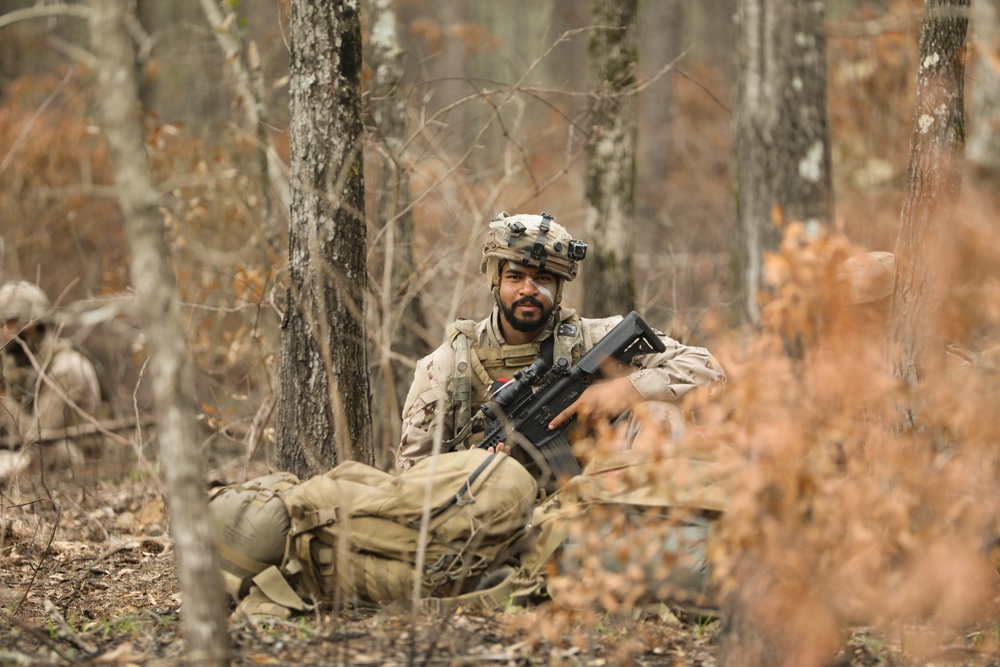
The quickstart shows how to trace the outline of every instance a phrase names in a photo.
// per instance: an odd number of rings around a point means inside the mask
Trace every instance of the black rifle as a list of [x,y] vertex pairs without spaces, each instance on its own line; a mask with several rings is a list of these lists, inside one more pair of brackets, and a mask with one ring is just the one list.
[[485,437],[477,447],[488,448],[503,443],[547,485],[563,476],[572,476],[581,473],[580,464],[574,456],[565,433],[575,420],[575,416],[551,431],[548,426],[552,419],[574,402],[593,381],[601,378],[601,365],[611,357],[625,365],[638,355],[665,351],[665,344],[634,310],[571,367],[563,358],[554,367],[538,356],[533,364],[516,372],[511,380],[496,390],[480,408],[486,419]]

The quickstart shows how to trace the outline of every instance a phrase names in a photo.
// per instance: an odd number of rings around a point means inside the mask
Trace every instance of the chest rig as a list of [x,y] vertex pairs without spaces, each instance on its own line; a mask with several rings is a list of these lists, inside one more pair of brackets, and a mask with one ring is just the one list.
[[486,331],[487,344],[480,344],[475,329],[477,324],[472,320],[460,320],[455,323],[450,338],[456,362],[452,377],[452,399],[451,408],[456,436],[450,443],[453,448],[473,446],[481,440],[486,425],[479,408],[486,400],[489,391],[494,382],[503,378],[510,379],[515,372],[531,365],[538,355],[546,360],[550,366],[562,359],[571,364],[579,360],[579,345],[583,340],[580,321],[572,309],[560,309],[551,335],[541,341],[520,345],[503,345],[491,340],[490,332]]

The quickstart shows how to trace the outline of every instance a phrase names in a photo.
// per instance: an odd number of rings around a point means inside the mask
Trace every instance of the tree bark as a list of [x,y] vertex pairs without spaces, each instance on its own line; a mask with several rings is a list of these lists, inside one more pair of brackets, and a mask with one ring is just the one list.
[[635,214],[635,182],[637,115],[635,90],[638,56],[637,0],[595,0],[592,15],[593,32],[591,36],[589,58],[595,100],[592,115],[593,134],[588,149],[586,196],[587,201],[586,228],[589,256],[583,273],[588,315],[598,317],[627,312],[635,307],[635,287],[632,273]]
[[358,0],[328,3],[293,0],[291,18],[291,148],[292,196],[289,241],[289,284],[282,328],[279,370],[280,392],[277,425],[277,464],[283,469],[305,478],[349,459],[373,463],[367,341],[364,312],[367,287],[365,214],[361,108],[361,36]]
[[826,224],[833,218],[833,200],[826,101],[825,4],[808,0],[747,0],[742,3],[739,18],[736,131],[738,182],[738,250],[744,321],[760,323],[759,293],[764,287],[764,257],[766,252],[778,249],[787,223],[798,222],[811,226]]
[[974,40],[973,85],[970,92],[970,130],[968,136],[967,156],[972,163],[985,172],[1000,175],[1000,0],[975,0],[971,6],[971,17]]
[[189,399],[194,394],[193,367],[183,327],[184,321],[164,229],[158,210],[159,196],[153,184],[145,150],[134,70],[134,53],[124,25],[127,0],[91,0],[91,44],[97,56],[101,119],[115,165],[119,202],[123,212],[132,257],[131,280],[139,298],[139,314],[152,357],[151,379],[170,526],[175,545],[178,576],[183,596],[182,612],[188,663],[203,665],[227,665],[230,652],[225,599],[207,508],[196,417]]
[[673,150],[674,74],[662,72],[663,68],[678,58],[684,49],[687,9],[684,3],[672,1],[645,4],[641,12],[640,47],[643,61],[639,69],[644,82],[655,76],[655,81],[648,82],[638,97],[638,136],[640,140],[637,146],[637,217],[652,234],[661,234],[670,230],[664,228],[669,221],[661,217],[669,197],[666,186],[671,168],[670,160]]
[[[969,0],[927,0],[920,38],[915,106],[900,231],[896,243],[895,285],[890,318],[890,338],[895,376],[914,387],[927,376],[937,377],[945,371],[945,344],[942,314],[951,274],[951,238],[948,214],[953,207],[961,184],[961,162],[964,146],[964,50],[968,24]],[[910,426],[914,418],[911,413],[907,418]]]

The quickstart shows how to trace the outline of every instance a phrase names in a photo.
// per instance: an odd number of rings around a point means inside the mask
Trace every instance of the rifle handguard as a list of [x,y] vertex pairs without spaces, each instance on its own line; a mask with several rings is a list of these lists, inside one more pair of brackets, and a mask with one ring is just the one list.
[[514,379],[497,389],[480,408],[486,419],[486,431],[478,447],[486,449],[504,443],[513,450],[518,447],[541,468],[542,477],[552,481],[559,476],[579,474],[580,469],[563,434],[576,419],[572,418],[550,431],[547,426],[553,418],[575,402],[594,379],[601,377],[600,368],[607,359],[613,357],[622,363],[630,363],[635,356],[666,351],[665,343],[634,310],[572,366],[562,359],[554,368],[538,356],[530,366],[515,373]]

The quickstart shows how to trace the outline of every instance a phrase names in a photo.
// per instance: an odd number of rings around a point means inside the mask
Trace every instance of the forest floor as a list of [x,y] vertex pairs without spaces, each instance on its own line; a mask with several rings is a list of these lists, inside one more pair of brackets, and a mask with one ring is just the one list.
[[[28,492],[8,489],[0,502],[0,665],[185,665],[180,612],[181,597],[174,569],[174,555],[162,494],[149,476],[135,473],[113,482],[81,473],[75,478],[52,478]],[[668,614],[638,619],[603,616],[598,626],[572,637],[546,632],[548,607],[513,607],[490,615],[458,612],[446,615],[391,614],[377,610],[321,613],[264,627],[234,617],[230,623],[235,665],[695,665],[706,667],[720,664],[720,622]],[[900,648],[901,639],[879,638],[861,628],[849,634],[841,650],[826,663],[835,667],[890,665],[1000,665],[1000,655],[984,649],[996,627],[946,637],[922,658]]]

